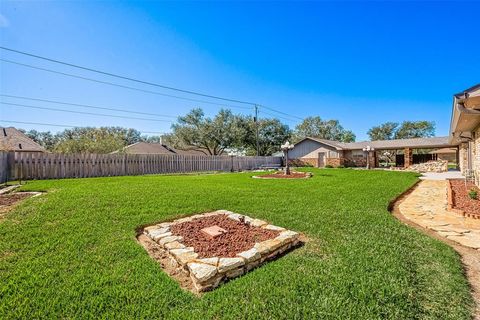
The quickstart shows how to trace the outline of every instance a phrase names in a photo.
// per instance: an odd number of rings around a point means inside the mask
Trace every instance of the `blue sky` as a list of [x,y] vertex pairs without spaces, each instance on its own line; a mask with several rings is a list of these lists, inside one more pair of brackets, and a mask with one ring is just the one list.
[[[480,82],[480,48],[478,18],[480,2],[235,2],[115,2],[111,1],[45,2],[1,2],[0,7],[0,42],[3,46],[153,82],[225,97],[256,102],[301,118],[316,114],[325,119],[338,119],[344,127],[355,132],[358,140],[368,139],[366,133],[370,127],[386,121],[421,120],[436,121],[438,135],[448,135],[452,95]],[[0,93],[6,94],[118,108],[176,116],[184,114],[194,107],[202,107],[208,115],[216,114],[220,106],[182,100],[119,88],[44,72],[1,62]],[[81,115],[0,105],[0,119],[85,126],[116,125],[130,127],[147,132],[169,132],[171,123]],[[0,58],[168,94],[176,93],[90,73],[11,53],[1,50]],[[1,97],[2,102],[129,116],[124,114]],[[62,128],[33,125],[16,125],[22,128],[57,131]],[[299,119],[282,120],[293,128]],[[236,112],[252,114],[250,109],[231,109]],[[261,111],[260,115],[270,117]]]

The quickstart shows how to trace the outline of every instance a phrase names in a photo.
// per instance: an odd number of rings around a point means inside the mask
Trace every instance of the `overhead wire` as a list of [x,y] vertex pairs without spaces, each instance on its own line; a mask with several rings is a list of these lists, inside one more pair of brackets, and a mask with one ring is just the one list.
[[70,110],[56,108],[44,107],[28,105],[21,104],[11,103],[0,101],[0,104],[5,105],[18,107],[34,109],[47,110],[59,112],[73,113],[78,114],[92,115],[97,116],[110,117],[128,119],[147,121],[162,122],[172,123],[173,122],[169,120],[157,119],[143,118],[123,116],[107,114],[94,113],[90,112],[86,112]]

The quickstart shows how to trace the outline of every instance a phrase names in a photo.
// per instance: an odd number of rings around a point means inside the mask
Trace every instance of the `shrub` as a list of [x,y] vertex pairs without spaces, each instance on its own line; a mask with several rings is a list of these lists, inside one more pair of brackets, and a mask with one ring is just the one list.
[[341,165],[337,166],[337,168],[345,168],[345,166],[344,165]]
[[469,197],[472,199],[476,200],[478,198],[478,194],[477,189],[476,191],[473,187],[468,193]]
[[331,165],[325,165],[325,168],[333,168],[333,166]]

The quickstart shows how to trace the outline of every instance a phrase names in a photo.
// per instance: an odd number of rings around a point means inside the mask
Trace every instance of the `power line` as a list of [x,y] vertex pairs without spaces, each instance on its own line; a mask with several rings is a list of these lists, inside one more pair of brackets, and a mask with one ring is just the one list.
[[237,103],[251,105],[255,105],[255,103],[233,99],[216,96],[178,88],[163,85],[147,81],[137,79],[112,73],[103,71],[96,69],[85,67],[70,63],[29,53],[26,52],[0,46],[0,49],[44,60],[80,69],[121,79],[135,82],[153,86],[161,88],[190,94],[220,100]]
[[[138,79],[91,68],[78,65],[42,56],[22,51],[0,46],[0,49],[31,57],[63,65],[80,69],[121,79],[166,89],[189,94],[215,99],[249,105],[253,107],[261,107],[277,113],[292,117],[303,121],[303,118],[298,117],[254,102],[245,101],[206,94],[194,91],[173,87]],[[187,99],[188,98],[173,96],[172,97]],[[203,101],[203,103],[207,103],[216,104],[214,103]],[[1,60],[6,62],[15,63],[9,61]],[[169,97],[171,95],[162,94]],[[148,89],[143,91],[148,92]],[[55,73],[64,74],[59,72]],[[202,102],[201,100],[196,102]],[[239,109],[239,106],[235,107]]]
[[100,109],[105,110],[122,112],[126,113],[146,115],[162,117],[171,118],[177,119],[177,116],[166,115],[153,113],[140,112],[108,107],[103,107],[91,105],[81,104],[76,103],[66,102],[51,100],[21,96],[10,95],[6,94],[0,94],[0,96],[4,97],[20,99],[28,100],[33,101],[37,101],[64,105],[84,107],[85,108]]
[[262,105],[259,106],[261,107],[271,111],[279,113],[279,114],[283,114],[283,115],[298,119],[299,120],[304,120],[303,118],[291,115],[290,114],[275,110],[275,109]]
[[291,122],[296,122],[297,120],[290,119],[285,117],[280,116],[267,112],[263,110],[262,109],[261,113],[265,114],[278,118]]
[[148,121],[163,122],[172,123],[172,121],[159,119],[140,118],[136,117],[121,116],[108,114],[93,113],[89,112],[85,112],[70,110],[54,108],[44,107],[34,106],[21,104],[11,103],[0,101],[0,104],[19,107],[35,109],[46,110],[61,112],[90,115],[98,116],[111,117],[126,119],[140,120],[144,121]]
[[202,103],[226,107],[252,110],[248,107],[227,105],[208,101],[189,98],[167,94],[149,90],[133,87],[105,81],[90,78],[76,75],[58,71],[26,64],[14,61],[5,59],[0,59],[1,61],[17,65],[47,72],[61,75],[65,76],[94,82],[108,85],[122,88],[132,90],[173,98]]
[[[34,125],[38,125],[49,126],[67,128],[80,128],[80,126],[69,125],[59,124],[46,123],[30,122],[21,121],[9,120],[0,120],[0,122],[9,123],[25,124]],[[163,132],[162,132],[142,131],[138,131],[141,133],[161,134],[167,134],[169,133]]]

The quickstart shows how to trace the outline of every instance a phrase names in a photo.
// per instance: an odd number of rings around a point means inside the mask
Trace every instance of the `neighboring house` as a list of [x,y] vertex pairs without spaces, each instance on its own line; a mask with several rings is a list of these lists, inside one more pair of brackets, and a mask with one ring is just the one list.
[[158,143],[138,142],[127,146],[119,150],[112,152],[112,154],[116,153],[137,154],[171,154],[192,155],[202,155],[204,156],[208,154],[200,150],[184,150],[176,149],[164,144]]
[[22,132],[12,127],[0,127],[0,151],[6,151],[29,152],[46,152],[45,148],[40,145],[34,141]]
[[454,95],[453,100],[453,106],[450,130],[450,143],[455,143],[460,144],[459,151],[459,164],[461,172],[470,177],[474,178],[476,184],[480,185],[480,96],[480,84],[476,85],[460,93]]
[[[433,149],[438,148],[451,147],[448,137],[418,138],[408,139],[386,140],[345,143],[311,137],[307,137],[295,144],[293,149],[289,151],[289,159],[302,161],[316,167],[335,166],[365,166],[369,162],[370,167],[378,167],[380,158],[379,153],[384,152],[393,151],[403,154],[401,161],[401,165],[407,167],[413,164],[415,160],[414,153],[414,149]],[[370,152],[364,151],[367,146],[374,149]],[[422,160],[427,157],[421,157]]]

